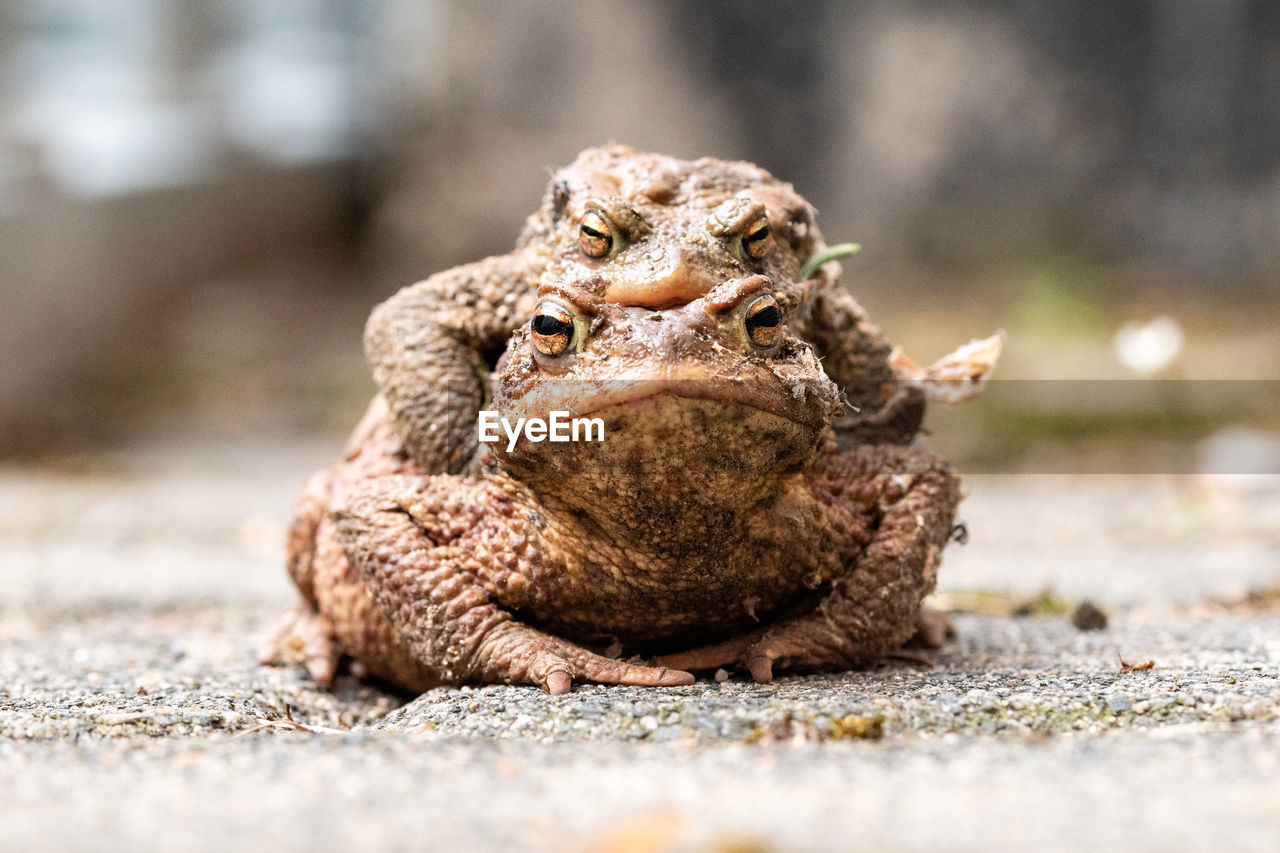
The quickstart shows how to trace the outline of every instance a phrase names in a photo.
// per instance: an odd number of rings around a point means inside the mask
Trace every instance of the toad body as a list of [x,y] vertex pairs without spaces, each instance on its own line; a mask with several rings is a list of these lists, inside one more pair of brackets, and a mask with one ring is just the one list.
[[[638,685],[687,685],[696,671],[730,667],[766,683],[776,672],[842,669],[880,659],[916,634],[959,498],[958,480],[945,462],[913,444],[927,397],[943,387],[964,395],[984,379],[998,343],[982,341],[923,371],[896,352],[838,283],[808,202],[753,164],[706,158],[690,162],[615,146],[588,150],[553,177],[541,208],[528,220],[513,252],[445,271],[401,291],[372,312],[364,342],[380,390],[340,460],[312,477],[299,500],[287,543],[288,569],[303,598],[299,609],[269,644],[266,660],[304,662],[319,683],[329,683],[344,657],[357,670],[417,692],[442,683],[523,682],[563,694],[575,680]],[[478,440],[481,409],[518,424],[564,416],[597,420],[603,432],[592,441]]]

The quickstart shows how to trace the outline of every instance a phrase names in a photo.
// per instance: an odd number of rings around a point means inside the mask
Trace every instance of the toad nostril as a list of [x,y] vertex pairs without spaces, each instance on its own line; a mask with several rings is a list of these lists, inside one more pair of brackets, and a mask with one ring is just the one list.
[[641,306],[655,309],[688,303],[706,294],[720,282],[720,277],[703,252],[687,246],[682,246],[675,250],[659,251],[657,260],[652,260],[650,255],[643,256],[649,265],[624,276],[611,280],[603,295],[606,300],[615,304]]

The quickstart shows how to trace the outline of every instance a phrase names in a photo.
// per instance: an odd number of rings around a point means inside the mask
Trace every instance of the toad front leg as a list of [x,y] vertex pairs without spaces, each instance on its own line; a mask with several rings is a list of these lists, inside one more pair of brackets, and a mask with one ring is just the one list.
[[520,554],[513,549],[523,533],[511,529],[510,519],[522,516],[489,482],[445,476],[380,478],[360,490],[335,515],[338,541],[375,600],[379,613],[398,631],[411,654],[443,683],[500,682],[538,684],[554,695],[568,692],[574,679],[630,685],[669,686],[692,684],[693,676],[687,672],[640,666],[606,658],[517,621],[494,601],[481,580],[482,575],[497,583],[520,583]]
[[861,447],[842,455],[816,477],[843,479],[845,497],[867,504],[878,519],[873,537],[863,553],[811,612],[714,645],[658,658],[661,665],[684,670],[701,670],[734,665],[746,668],[757,682],[770,682],[775,668],[798,671],[836,669],[869,663],[900,647],[915,632],[922,598],[934,589],[940,552],[947,541],[960,495],[958,480],[944,461],[919,448],[881,445]]
[[532,310],[531,268],[527,251],[518,251],[444,271],[398,292],[375,309],[366,325],[365,348],[377,382],[409,452],[424,471],[458,473],[464,469],[476,449],[475,418],[486,397],[482,377],[492,365],[513,331]]

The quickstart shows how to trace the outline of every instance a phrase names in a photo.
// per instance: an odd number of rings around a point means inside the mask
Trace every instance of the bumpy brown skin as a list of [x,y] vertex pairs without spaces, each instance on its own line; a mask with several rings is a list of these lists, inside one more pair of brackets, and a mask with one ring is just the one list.
[[[325,684],[344,655],[360,670],[416,691],[445,682],[530,682],[560,694],[576,680],[649,685],[690,684],[692,671],[737,666],[764,683],[775,672],[843,668],[876,660],[913,636],[959,501],[958,482],[945,462],[909,444],[923,415],[923,397],[893,382],[888,343],[835,281],[835,262],[801,282],[799,267],[823,246],[808,203],[757,166],[708,159],[686,162],[616,146],[589,150],[556,176],[512,253],[444,272],[403,290],[373,312],[365,343],[381,392],[354,433],[344,459],[312,477],[299,501],[288,541],[289,570],[304,598],[298,612],[268,646],[266,660],[303,662]],[[514,419],[565,410],[605,422],[601,443],[478,443],[476,415],[485,406]],[[549,300],[574,317],[573,346],[551,356],[529,331],[534,307]],[[746,313],[760,297],[773,297],[786,319],[776,340],[763,345],[747,333]],[[612,229],[611,251],[598,259],[585,252],[578,228],[588,210],[603,216]],[[745,251],[743,233],[766,216],[772,236],[762,258]],[[657,656],[655,667],[623,656]]]

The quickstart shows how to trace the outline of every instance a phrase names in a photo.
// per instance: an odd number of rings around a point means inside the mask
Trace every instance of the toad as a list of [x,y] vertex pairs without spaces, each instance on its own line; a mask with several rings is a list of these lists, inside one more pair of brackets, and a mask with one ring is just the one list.
[[[918,633],[936,644],[937,624],[924,610],[961,492],[950,465],[914,442],[929,396],[964,397],[981,387],[999,349],[998,338],[974,342],[926,369],[897,353],[844,288],[806,200],[755,165],[706,158],[690,162],[611,145],[586,151],[554,177],[512,252],[442,272],[400,291],[372,312],[364,344],[380,390],[338,461],[310,478],[297,504],[287,543],[287,568],[302,597],[298,609],[268,643],[263,660],[303,663],[318,683],[329,684],[343,659],[356,671],[416,691],[457,683],[526,683],[564,694],[575,681],[660,686],[692,684],[695,672],[727,667],[766,683],[777,673],[843,669],[876,661]],[[592,441],[540,441],[530,430],[490,443],[477,426],[481,411],[519,425],[567,416],[593,422]]]

